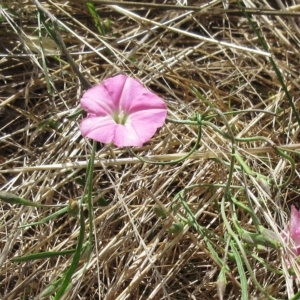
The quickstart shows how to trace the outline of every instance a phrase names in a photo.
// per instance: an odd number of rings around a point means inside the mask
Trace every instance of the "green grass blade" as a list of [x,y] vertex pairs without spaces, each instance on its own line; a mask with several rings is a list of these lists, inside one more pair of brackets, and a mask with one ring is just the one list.
[[74,274],[79,262],[81,255],[83,244],[85,233],[85,218],[84,216],[82,207],[81,206],[80,217],[80,229],[78,241],[77,245],[71,265],[67,271],[60,288],[55,296],[54,300],[59,300],[63,296],[67,289],[71,281],[71,278],[73,274]]
[[1,191],[0,194],[0,200],[1,200],[7,203],[14,204],[19,204],[27,206],[40,207],[43,205],[38,204],[28,200],[21,198],[14,194],[9,192]]
[[89,3],[91,2],[87,3],[86,4],[88,9],[93,18],[98,31],[100,35],[101,35],[105,36],[108,31],[105,24],[104,24],[96,10],[94,3]]
[[12,261],[17,262],[22,262],[26,261],[43,259],[55,257],[65,255],[72,254],[75,252],[75,248],[70,250],[61,251],[57,252],[53,252],[49,251],[50,252],[44,252],[32,254],[30,255],[13,258]]
[[246,275],[243,266],[242,260],[239,253],[236,248],[233,241],[231,241],[230,244],[232,251],[234,255],[238,270],[240,277],[241,286],[242,298],[240,299],[244,300],[248,300],[249,298],[248,286],[247,281]]
[[46,217],[39,221],[23,225],[22,225],[17,228],[23,228],[38,225],[43,224],[59,216],[60,215],[68,212],[69,207],[64,207],[64,208]]

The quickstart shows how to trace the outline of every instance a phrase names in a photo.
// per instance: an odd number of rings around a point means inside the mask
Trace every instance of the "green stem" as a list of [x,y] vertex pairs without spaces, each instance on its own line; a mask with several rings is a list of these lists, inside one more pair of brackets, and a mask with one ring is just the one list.
[[81,205],[80,210],[80,230],[76,249],[73,258],[72,262],[69,268],[66,272],[66,274],[63,280],[62,284],[60,288],[55,296],[54,300],[60,300],[61,298],[64,294],[70,284],[72,275],[74,274],[78,265],[81,256],[81,252],[83,244],[85,232],[85,218],[83,212],[83,208]]
[[88,177],[87,181],[88,187],[87,201],[88,205],[89,221],[89,242],[90,248],[88,253],[88,257],[87,261],[89,261],[91,256],[92,247],[91,247],[93,239],[93,205],[92,201],[93,183],[93,176],[94,166],[95,156],[97,144],[94,140],[93,142],[92,151],[88,167]]
[[289,161],[291,165],[291,169],[290,174],[288,178],[285,182],[278,186],[278,188],[284,188],[288,186],[290,184],[294,177],[295,173],[295,163],[292,157],[287,154],[281,149],[275,146],[274,148],[278,155],[281,155],[279,156],[283,157]]
[[15,262],[22,262],[26,261],[42,259],[54,257],[65,255],[72,254],[75,252],[75,249],[69,249],[71,250],[57,251],[52,251],[36,253],[24,256],[12,258],[12,261]]
[[88,262],[90,259],[92,249],[91,244],[92,246],[93,230],[93,217],[92,194],[92,190],[93,176],[94,164],[96,148],[96,142],[94,141],[90,160],[89,161],[87,169],[87,183],[79,205],[80,209],[80,230],[76,249],[73,258],[71,265],[67,271],[61,286],[56,295],[54,300],[59,300],[64,294],[68,288],[71,282],[71,278],[75,272],[79,262],[82,252],[85,233],[85,218],[83,212],[83,201],[85,197],[86,188],[87,188],[88,198],[87,196],[89,215],[89,230],[88,253]]
[[60,215],[68,212],[69,207],[65,207],[46,217],[36,222],[34,222],[27,224],[19,226],[18,228],[23,228],[27,227],[32,226],[43,224],[59,216]]

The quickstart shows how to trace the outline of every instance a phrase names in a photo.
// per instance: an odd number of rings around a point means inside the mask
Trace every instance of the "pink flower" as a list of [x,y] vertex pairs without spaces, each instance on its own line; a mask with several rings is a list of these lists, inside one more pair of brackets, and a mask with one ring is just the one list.
[[292,252],[293,253],[285,254],[285,258],[288,268],[290,268],[292,264],[292,260],[296,259],[296,257],[300,255],[300,213],[294,205],[292,205],[291,210],[291,217],[290,221],[289,226],[285,228],[282,234],[282,237],[284,241],[289,247],[289,248]]
[[291,207],[291,215],[290,222],[288,228],[285,228],[282,236],[285,242],[289,244],[292,251],[295,255],[295,256],[299,256],[300,254],[300,210],[299,212],[293,204]]
[[159,127],[163,126],[167,113],[167,108],[165,102],[159,97],[145,88],[141,83],[134,79],[123,75],[119,75],[107,79],[86,91],[81,98],[81,106],[87,113],[87,117],[82,120],[80,127],[83,136],[100,142],[107,143],[113,142],[117,147],[132,146],[141,146],[151,138]]

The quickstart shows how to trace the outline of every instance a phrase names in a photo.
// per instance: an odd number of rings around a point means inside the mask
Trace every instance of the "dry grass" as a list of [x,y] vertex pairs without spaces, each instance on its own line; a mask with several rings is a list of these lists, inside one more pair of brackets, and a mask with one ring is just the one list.
[[[143,164],[124,150],[98,144],[93,176],[94,202],[93,218],[94,230],[92,255],[88,265],[83,255],[72,279],[72,285],[63,299],[220,299],[242,299],[243,273],[246,279],[248,299],[290,299],[298,289],[298,282],[288,275],[283,253],[291,254],[285,245],[280,249],[254,247],[241,242],[247,258],[242,264],[242,274],[231,255],[245,258],[237,243],[232,247],[233,234],[228,231],[226,220],[241,241],[233,223],[236,216],[241,227],[252,232],[256,231],[251,215],[244,209],[224,198],[225,185],[230,181],[232,195],[247,206],[249,200],[258,219],[264,227],[272,230],[280,241],[280,232],[288,221],[290,205],[298,202],[299,175],[297,171],[288,185],[281,187],[291,172],[290,163],[275,152],[272,142],[288,151],[299,149],[299,126],[280,82],[255,33],[242,13],[232,14],[215,13],[223,8],[222,1],[185,1],[198,8],[194,11],[145,7],[142,3],[130,6],[95,4],[102,23],[108,25],[108,33],[100,35],[85,4],[78,1],[49,1],[41,4],[59,20],[60,32],[68,50],[84,77],[93,85],[119,72],[134,76],[166,100],[169,118],[185,120],[212,107],[224,113],[235,110],[249,110],[242,114],[225,116],[236,138],[262,136],[272,141],[237,142],[237,149],[253,172],[267,176],[274,184],[266,192],[257,176],[243,173],[238,162],[229,179],[232,142],[210,126],[203,126],[200,148],[190,158],[178,164],[162,165]],[[34,3],[30,1],[3,1],[1,5],[0,39],[1,43],[0,76],[0,190],[9,191],[34,202],[55,206],[39,208],[2,203],[0,229],[0,299],[38,299],[47,286],[60,278],[71,263],[73,255],[13,263],[12,258],[41,252],[74,249],[77,245],[80,226],[79,219],[64,214],[44,224],[22,228],[18,226],[39,221],[67,205],[69,199],[80,200],[85,190],[78,179],[84,179],[92,147],[90,141],[82,138],[79,129],[80,116],[72,119],[66,118],[78,110],[80,97],[85,89],[66,58],[38,20]],[[295,106],[299,111],[299,66],[300,28],[299,19],[282,15],[252,15],[252,19],[266,41],[274,60],[280,71]],[[148,159],[169,161],[188,152],[194,144],[197,136],[197,126],[167,122],[149,143],[133,151]],[[182,221],[181,216],[191,217],[184,205],[188,205],[194,219],[177,234],[167,232],[173,224]],[[244,0],[246,7],[266,9],[279,7],[271,1]],[[227,286],[217,295],[218,279],[226,264]],[[226,123],[220,116],[210,120],[221,130],[227,132]],[[40,51],[34,44],[39,45],[39,26],[43,37],[44,63]],[[297,12],[299,7],[288,1],[282,3],[288,11]],[[186,188],[184,204],[174,196]],[[165,219],[155,213],[157,207],[163,207],[167,215]],[[96,200],[103,196],[109,204],[101,207]],[[288,152],[298,167],[299,154]],[[266,293],[262,292],[251,276],[251,271]],[[85,208],[87,241],[89,225]],[[231,1],[229,9],[237,9],[238,5]],[[203,14],[208,7],[213,12]],[[50,19],[44,21],[52,28]],[[222,205],[227,217],[221,214]],[[175,5],[175,0],[167,3]]]

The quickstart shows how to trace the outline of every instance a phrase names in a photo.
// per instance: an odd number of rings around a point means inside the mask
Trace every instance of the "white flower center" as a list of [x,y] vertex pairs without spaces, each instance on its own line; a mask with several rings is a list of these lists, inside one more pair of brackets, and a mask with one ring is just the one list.
[[127,114],[122,110],[114,114],[113,118],[114,120],[117,124],[122,124],[123,126],[126,122],[128,118],[128,114]]

